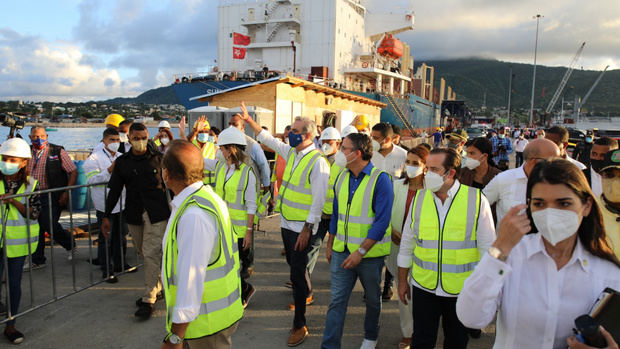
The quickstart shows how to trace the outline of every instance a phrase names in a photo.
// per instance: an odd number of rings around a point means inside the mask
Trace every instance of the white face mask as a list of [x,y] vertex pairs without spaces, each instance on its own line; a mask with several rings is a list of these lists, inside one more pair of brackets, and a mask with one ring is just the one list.
[[126,133],[120,132],[119,135],[120,141],[125,143],[129,142],[128,135]]
[[558,243],[568,238],[576,233],[580,225],[580,218],[578,214],[570,210],[565,210],[550,208],[548,208],[543,210],[532,212],[532,216],[535,226],[545,239],[554,246]]
[[226,162],[226,159],[223,154],[221,150],[222,149],[218,149],[217,153],[216,151],[216,157],[215,155],[216,160],[217,160],[224,163]]
[[115,153],[118,151],[120,144],[120,142],[115,142],[107,145],[107,149],[112,152]]
[[478,167],[479,167],[481,163],[477,160],[469,157],[465,157],[465,159],[463,163],[463,166],[471,170],[473,170]]
[[170,139],[168,138],[160,138],[160,140],[161,144],[165,146],[166,145],[169,143]]
[[424,185],[425,189],[427,189],[433,192],[436,192],[443,186],[444,182],[444,176],[438,174],[434,172],[428,171],[425,176],[424,181]]
[[418,166],[413,166],[407,165],[406,167],[407,177],[410,178],[414,178],[418,176],[423,173],[423,168]]
[[333,148],[330,143],[325,143],[321,145],[321,149],[324,154],[329,155],[333,152]]
[[609,202],[616,203],[620,203],[620,179],[616,177],[612,178],[602,178],[603,193],[605,197]]
[[378,152],[381,148],[381,146],[379,142],[373,139],[372,142],[373,151]]
[[347,161],[346,156],[341,152],[343,151],[338,151],[335,155],[334,161],[334,165],[341,167],[345,167],[347,163]]

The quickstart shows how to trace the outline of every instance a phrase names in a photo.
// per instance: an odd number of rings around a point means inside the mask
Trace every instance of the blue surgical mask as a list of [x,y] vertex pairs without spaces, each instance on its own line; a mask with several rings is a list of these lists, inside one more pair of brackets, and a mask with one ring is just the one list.
[[17,163],[13,163],[2,161],[0,161],[0,170],[4,175],[9,176],[16,174],[19,170],[19,164]]
[[210,134],[207,138],[207,141],[213,143],[214,143],[214,137],[211,135]]
[[296,134],[292,132],[289,132],[288,137],[289,141],[289,145],[292,147],[295,147],[302,143],[303,139],[302,135],[300,134]]
[[592,137],[586,137],[585,141],[588,143],[591,143],[593,141]]
[[209,134],[207,133],[198,133],[197,138],[198,142],[203,143],[204,143],[208,142],[209,136]]
[[39,139],[33,140],[32,141],[32,145],[36,148],[40,149],[44,147],[47,142],[48,141],[40,138]]

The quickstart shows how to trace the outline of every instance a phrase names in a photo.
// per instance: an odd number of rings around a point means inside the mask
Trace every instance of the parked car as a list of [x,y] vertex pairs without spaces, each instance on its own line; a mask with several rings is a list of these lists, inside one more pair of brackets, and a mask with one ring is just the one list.
[[470,140],[480,137],[485,137],[486,135],[486,130],[485,130],[481,128],[466,128],[465,130],[467,133],[469,141]]
[[566,128],[569,132],[569,143],[568,148],[574,147],[579,143],[585,140],[586,135],[586,131],[584,130],[573,128]]
[[612,130],[606,129],[608,130],[603,130],[599,129],[597,133],[597,137],[601,137],[605,136],[618,140],[620,140],[620,129]]

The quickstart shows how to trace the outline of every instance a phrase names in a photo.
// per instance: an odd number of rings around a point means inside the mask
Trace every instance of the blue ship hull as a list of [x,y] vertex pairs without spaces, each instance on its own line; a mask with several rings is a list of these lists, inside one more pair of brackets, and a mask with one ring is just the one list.
[[[435,116],[440,109],[440,106],[413,94],[408,94],[407,98],[403,98],[392,96],[392,98],[397,107],[405,114],[410,124],[417,129],[434,127],[438,126]],[[202,106],[209,105],[206,102],[190,101],[190,98],[235,87],[249,83],[249,81],[233,81],[225,80],[223,81],[204,81],[176,83],[172,85],[178,98],[187,110]],[[404,126],[393,107],[390,104],[386,95],[375,93],[368,93],[353,91],[344,91],[385,103],[387,107],[382,109],[381,114],[381,121],[397,125],[403,128]]]

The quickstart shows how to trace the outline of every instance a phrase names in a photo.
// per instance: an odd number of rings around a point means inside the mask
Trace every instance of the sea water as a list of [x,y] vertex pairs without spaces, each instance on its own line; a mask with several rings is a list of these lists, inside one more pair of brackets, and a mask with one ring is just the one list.
[[[54,128],[56,131],[47,131],[48,137],[48,141],[51,143],[63,146],[66,150],[92,150],[102,139],[104,129],[103,124],[101,128],[64,128],[60,127]],[[31,143],[28,136],[30,132],[30,127],[24,127],[24,129],[18,131],[18,132],[26,142]],[[9,133],[9,127],[0,127],[0,142],[3,142],[7,137]],[[158,132],[158,128],[152,127],[147,129],[151,138]],[[175,139],[178,138],[179,130],[178,128],[172,128],[171,131]]]

